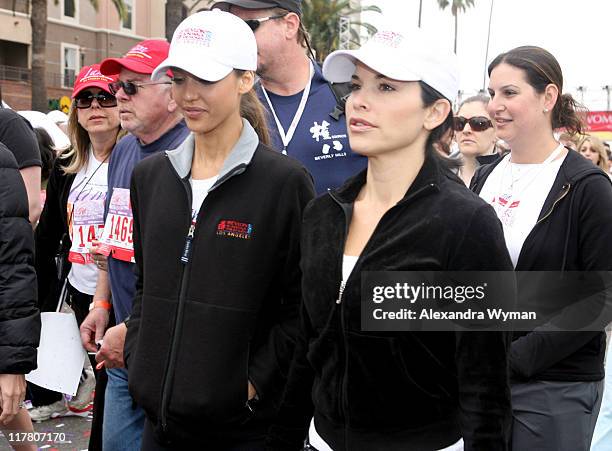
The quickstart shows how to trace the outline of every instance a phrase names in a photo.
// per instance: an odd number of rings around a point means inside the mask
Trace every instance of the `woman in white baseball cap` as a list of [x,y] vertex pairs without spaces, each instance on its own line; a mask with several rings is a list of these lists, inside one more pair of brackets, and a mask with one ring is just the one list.
[[233,15],[219,10],[194,14],[183,21],[173,35],[168,58],[152,73],[152,80],[172,70],[172,96],[192,133],[179,148],[151,156],[135,167],[131,191],[134,220],[134,247],[138,279],[132,317],[127,322],[125,357],[131,395],[146,413],[142,450],[188,449],[233,450],[262,450],[266,432],[272,421],[290,363],[300,301],[299,236],[303,208],[314,195],[312,179],[303,167],[296,161],[270,149],[263,110],[252,89],[255,77],[257,50],[254,34],[244,21]]
[[[511,414],[507,370],[508,332],[457,332],[450,328],[442,332],[397,332],[400,323],[391,319],[373,324],[371,315],[362,313],[369,291],[363,288],[365,271],[511,271],[512,267],[500,225],[492,208],[472,193],[449,169],[450,162],[436,152],[435,145],[452,126],[451,103],[459,88],[455,56],[432,46],[434,40],[396,25],[381,28],[360,50],[333,52],[322,66],[325,77],[332,82],[353,82],[346,110],[351,149],[368,157],[368,169],[348,180],[342,187],[315,199],[305,211],[302,236],[303,303],[302,326],[280,414],[268,437],[269,448],[279,450],[299,449],[306,435],[309,441],[308,450],[458,450],[506,450]],[[427,302],[405,303],[395,300],[377,305],[393,314],[408,306],[418,314]]]

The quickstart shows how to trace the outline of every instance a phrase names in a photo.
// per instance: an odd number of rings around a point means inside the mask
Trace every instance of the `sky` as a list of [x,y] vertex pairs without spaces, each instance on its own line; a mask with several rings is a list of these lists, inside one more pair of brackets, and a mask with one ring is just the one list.
[[[571,93],[593,111],[607,109],[607,93],[602,87],[609,84],[612,89],[612,52],[606,47],[612,35],[612,0],[475,0],[475,6],[460,14],[459,18],[457,54],[460,62],[461,86],[464,96],[473,94],[482,88],[489,16],[493,2],[490,43],[487,64],[500,53],[521,45],[537,45],[550,51],[558,60],[563,70],[564,80],[563,91]],[[454,41],[454,20],[449,8],[440,11],[437,0],[423,0],[421,26],[427,31],[434,34],[452,50]],[[416,27],[418,22],[419,0],[362,0],[362,5],[374,4],[380,7],[384,15],[403,18]],[[383,20],[378,13],[363,13],[362,20],[376,26]],[[578,91],[579,86],[586,88],[583,92]]]

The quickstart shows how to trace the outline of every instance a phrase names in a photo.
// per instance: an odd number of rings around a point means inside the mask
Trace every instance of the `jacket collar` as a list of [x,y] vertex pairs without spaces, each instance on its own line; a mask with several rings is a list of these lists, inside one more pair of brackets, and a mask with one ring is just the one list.
[[[259,144],[259,139],[257,134],[249,122],[243,118],[243,129],[239,138],[234,147],[226,159],[221,169],[216,183],[211,189],[219,185],[232,176],[243,171],[250,163]],[[167,150],[166,154],[180,178],[183,179],[190,175],[194,151],[195,151],[195,137],[193,133],[190,133],[186,140],[177,148],[173,150]]]
[[[442,176],[442,168],[437,156],[430,155],[426,154],[424,162],[414,181],[405,194],[400,203],[425,188],[434,188],[439,190]],[[353,203],[358,195],[361,189],[366,182],[367,176],[367,168],[349,179],[339,188],[335,190],[330,190],[330,194],[340,203]]]

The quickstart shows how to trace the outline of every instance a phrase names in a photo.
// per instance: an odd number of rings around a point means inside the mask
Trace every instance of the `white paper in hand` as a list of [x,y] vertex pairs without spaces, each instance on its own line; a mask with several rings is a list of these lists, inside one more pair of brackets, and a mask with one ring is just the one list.
[[38,368],[26,376],[27,381],[48,389],[70,395],[75,396],[77,391],[85,359],[87,355],[82,345],[78,326],[74,314],[70,313],[42,312],[41,317],[42,325],[40,343],[38,350]]

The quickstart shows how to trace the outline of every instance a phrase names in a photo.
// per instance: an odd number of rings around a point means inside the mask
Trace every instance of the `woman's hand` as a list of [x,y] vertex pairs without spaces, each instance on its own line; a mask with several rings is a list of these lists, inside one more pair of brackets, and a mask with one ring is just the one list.
[[12,420],[19,411],[21,403],[24,401],[26,390],[26,383],[24,375],[16,374],[0,374],[0,423],[6,425]]

